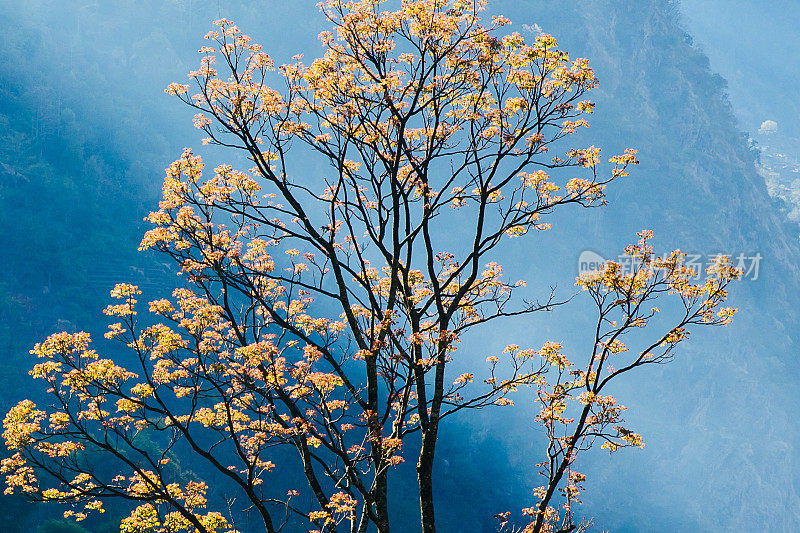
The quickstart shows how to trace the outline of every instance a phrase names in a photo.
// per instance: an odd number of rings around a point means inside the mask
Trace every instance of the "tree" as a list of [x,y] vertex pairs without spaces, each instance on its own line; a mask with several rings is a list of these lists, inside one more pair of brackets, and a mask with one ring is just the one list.
[[[583,96],[598,84],[586,59],[571,60],[548,34],[527,45],[519,34],[499,35],[509,20],[495,16],[485,27],[479,20],[485,1],[407,0],[394,12],[375,0],[344,3],[329,0],[320,7],[334,30],[319,35],[326,52],[306,67],[299,56],[280,67],[230,21],[218,20],[203,49],[200,68],[189,75],[198,89],[174,83],[166,90],[197,110],[194,121],[210,144],[244,152],[254,166],[245,172],[220,164],[208,178],[201,158],[188,149],[167,169],[160,209],[152,214],[141,248],[158,250],[179,264],[188,284],[148,306],[159,322],[139,323],[136,285],[118,284],[110,295],[119,301],[104,311],[116,319],[105,336],[125,343],[134,353],[135,372],[93,351],[88,333],[55,333],[31,352],[41,359],[30,373],[46,382],[52,403],[45,410],[26,399],[6,414],[4,437],[12,455],[2,463],[9,491],[73,506],[65,514],[81,520],[111,497],[139,504],[122,523],[122,531],[223,531],[260,528],[272,533],[301,518],[320,531],[390,531],[388,476],[406,459],[415,456],[422,532],[435,532],[433,469],[440,423],[458,412],[512,404],[511,393],[530,387],[546,439],[539,468],[544,480],[531,507],[523,510],[527,532],[575,530],[574,509],[586,478],[573,468],[578,455],[598,441],[609,450],[642,445],[641,436],[622,425],[623,408],[607,391],[609,383],[639,367],[668,361],[694,325],[727,325],[736,310],[725,306],[727,284],[741,274],[721,255],[699,282],[679,250],[657,257],[646,230],[625,252],[628,263],[611,262],[575,280],[597,312],[592,350],[577,367],[559,343],[549,342],[536,351],[511,344],[480,367],[459,343],[495,322],[563,305],[552,292],[542,301],[523,299],[524,282],[507,282],[496,259],[506,240],[549,229],[547,216],[560,207],[603,205],[605,188],[636,162],[634,149],[609,159],[613,167],[601,172],[600,149],[562,146],[595,107]],[[302,486],[284,487],[271,473],[286,447],[295,451]],[[174,457],[190,457],[225,488],[219,490],[175,467]],[[451,367],[457,357],[475,368],[454,377]],[[320,176],[304,176],[315,158],[325,164]],[[499,513],[499,529],[513,528],[510,513]],[[637,332],[657,317],[659,333]],[[141,445],[143,437],[160,442],[160,450]],[[668,299],[666,314],[653,305],[657,299]],[[583,177],[561,178],[564,168]]]

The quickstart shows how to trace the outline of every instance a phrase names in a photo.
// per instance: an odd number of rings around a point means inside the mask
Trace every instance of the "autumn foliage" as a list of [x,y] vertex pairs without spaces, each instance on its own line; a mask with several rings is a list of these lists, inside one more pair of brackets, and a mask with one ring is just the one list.
[[[105,312],[113,321],[105,336],[127,345],[136,363],[128,368],[93,351],[88,333],[57,333],[35,347],[32,376],[45,382],[50,401],[45,407],[23,400],[5,416],[4,437],[10,453],[2,465],[9,491],[70,506],[65,514],[81,520],[111,497],[134,502],[122,532],[221,532],[259,528],[271,533],[287,526],[328,532],[408,530],[408,517],[389,516],[389,477],[404,460],[416,463],[422,532],[436,531],[433,467],[440,425],[453,414],[486,407],[509,408],[518,389],[530,389],[535,418],[545,432],[541,456],[530,465],[543,476],[529,508],[511,514],[497,501],[499,528],[531,532],[576,530],[575,511],[587,478],[574,469],[580,453],[597,443],[611,451],[644,444],[641,436],[623,425],[623,406],[607,392],[609,382],[641,366],[667,361],[694,326],[728,324],[736,310],[724,306],[727,284],[741,275],[721,256],[700,282],[679,251],[656,256],[647,230],[625,251],[633,267],[612,262],[575,280],[597,317],[592,353],[578,353],[554,341],[532,349],[509,344],[502,352],[477,361],[467,348],[470,333],[563,303],[554,294],[539,302],[520,297],[525,282],[507,281],[496,259],[506,241],[549,229],[548,215],[563,206],[602,206],[605,188],[637,162],[634,149],[606,160],[597,147],[571,147],[566,138],[585,126],[594,105],[584,97],[598,83],[586,59],[571,59],[548,34],[528,43],[517,33],[502,33],[509,21],[499,16],[481,23],[485,1],[405,0],[400,6],[373,0],[320,4],[332,30],[319,35],[326,52],[307,66],[299,55],[280,67],[229,20],[217,20],[188,84],[173,84],[166,90],[196,110],[194,121],[208,143],[243,152],[253,166],[243,171],[224,164],[208,172],[200,156],[187,149],[166,171],[162,201],[140,246],[159,251],[178,263],[187,282],[169,298],[148,302],[149,318],[140,318],[139,290],[131,284],[117,284]],[[235,500],[226,502],[201,479],[176,468],[175,453],[226,483]],[[284,448],[294,451],[299,486],[284,488],[273,472]],[[450,366],[462,355],[471,372],[454,375]],[[628,333],[645,327],[658,315],[659,321],[626,345]],[[159,446],[141,445],[144,435]],[[664,314],[654,304],[667,299]]]

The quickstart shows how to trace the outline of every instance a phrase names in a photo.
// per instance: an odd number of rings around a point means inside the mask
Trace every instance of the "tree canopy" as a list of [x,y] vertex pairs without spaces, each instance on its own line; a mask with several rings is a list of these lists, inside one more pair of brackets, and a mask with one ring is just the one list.
[[[574,468],[579,454],[598,442],[609,451],[644,445],[641,436],[623,425],[624,408],[608,391],[610,382],[640,367],[668,361],[693,326],[729,324],[736,310],[725,306],[728,284],[742,274],[720,255],[701,279],[678,251],[655,255],[649,230],[625,250],[626,263],[612,261],[575,279],[583,301],[597,318],[588,354],[553,341],[531,349],[512,344],[481,362],[468,352],[469,335],[491,330],[493,323],[567,304],[554,293],[530,299],[523,281],[507,281],[497,258],[507,241],[548,230],[555,210],[604,205],[606,187],[638,162],[632,149],[603,161],[599,147],[573,147],[569,137],[586,126],[595,106],[585,97],[598,83],[586,59],[572,59],[549,34],[530,42],[501,30],[509,21],[500,15],[482,23],[483,1],[408,0],[393,10],[377,0],[321,3],[331,29],[319,35],[326,52],[307,66],[300,55],[280,67],[230,20],[217,21],[188,84],[171,84],[167,91],[198,111],[193,120],[208,144],[243,153],[253,166],[243,171],[223,163],[207,173],[202,158],[188,149],[166,170],[162,201],[140,246],[163,253],[179,265],[186,280],[169,298],[149,302],[150,319],[139,319],[136,285],[117,284],[105,313],[114,319],[105,337],[119,340],[133,352],[133,365],[100,356],[86,333],[57,333],[35,347],[33,377],[45,380],[51,403],[43,408],[26,399],[6,414],[3,436],[13,455],[2,462],[9,491],[72,506],[65,514],[81,520],[113,497],[136,503],[122,531],[276,531],[302,523],[317,531],[387,532],[409,522],[390,514],[390,475],[411,457],[416,464],[421,532],[436,531],[434,473],[439,425],[452,415],[482,408],[511,406],[515,391],[528,388],[544,438],[541,456],[530,462],[543,476],[529,507],[511,515],[498,501],[498,528],[569,532],[582,527],[574,514],[586,477]],[[221,488],[174,464],[177,456],[213,472]],[[307,160],[319,161],[318,174],[307,175]],[[452,372],[456,362],[470,371]]]

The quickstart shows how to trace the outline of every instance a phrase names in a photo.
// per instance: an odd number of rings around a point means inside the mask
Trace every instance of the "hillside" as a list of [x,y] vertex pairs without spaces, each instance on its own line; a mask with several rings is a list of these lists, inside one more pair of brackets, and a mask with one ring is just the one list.
[[[543,270],[562,261],[575,265],[579,251],[587,248],[613,257],[639,228],[654,229],[660,250],[676,247],[705,257],[721,252],[762,256],[758,278],[744,280],[732,296],[741,313],[727,331],[702,332],[668,365],[652,371],[647,382],[618,392],[647,443],[647,448],[608,459],[600,454],[584,508],[599,527],[617,531],[702,531],[743,530],[796,531],[800,526],[799,474],[800,435],[792,421],[798,389],[798,248],[795,230],[769,196],[748,139],[737,127],[724,80],[709,69],[709,61],[686,32],[677,3],[659,0],[618,2],[591,0],[571,6],[561,2],[501,3],[496,8],[517,22],[553,33],[571,54],[590,58],[602,83],[596,95],[598,109],[587,138],[611,154],[629,145],[639,149],[642,163],[627,183],[616,185],[608,208],[592,212],[580,227],[555,227],[547,242],[563,251],[559,259],[538,263]],[[566,314],[545,320],[547,332],[568,342],[582,340],[580,322]],[[519,433],[532,427],[522,416],[509,431],[515,434],[512,458],[525,457],[525,436]],[[565,271],[561,281],[575,275]]]
[[[757,268],[735,290],[731,300],[742,310],[730,329],[699,333],[671,364],[644,372],[642,381],[614,391],[630,409],[631,426],[644,435],[647,447],[611,456],[598,450],[582,470],[589,476],[582,512],[595,518],[596,531],[800,531],[800,431],[792,421],[797,400],[800,264],[797,228],[769,195],[752,148],[728,100],[726,81],[711,70],[709,60],[687,32],[678,4],[669,0],[525,0],[498,0],[491,8],[515,21],[512,29],[532,38],[538,29],[555,35],[571,55],[590,58],[602,85],[594,93],[598,106],[585,140],[610,155],[630,146],[638,148],[642,163],[628,179],[613,186],[606,209],[570,213],[555,220],[554,229],[514,247],[503,262],[513,274],[570,293],[580,251],[591,250],[611,259],[643,228],[654,229],[659,251],[678,247],[705,258],[720,252],[762,258]],[[27,379],[25,355],[30,345],[54,328],[100,328],[99,296],[120,276],[149,280],[157,290],[169,273],[135,252],[143,217],[159,193],[162,169],[183,147],[201,144],[184,110],[162,96],[165,83],[182,77],[212,18],[223,15],[234,19],[282,60],[303,49],[312,56],[319,20],[308,15],[316,1],[270,4],[269,10],[249,2],[196,1],[89,3],[82,12],[45,0],[22,3],[0,0],[8,18],[4,25],[24,28],[0,40],[0,51],[19,67],[0,72],[0,227],[6,237],[0,292],[0,346],[7,355],[0,399],[6,405],[26,393],[19,387],[6,392],[8,384]],[[530,410],[520,401],[512,411],[487,411],[477,420],[450,428],[443,438],[439,490],[446,496],[442,531],[492,531],[492,514],[529,505],[538,445]],[[476,357],[509,341],[536,346],[551,338],[577,350],[585,346],[588,317],[579,298],[568,308],[475,340],[466,354]],[[28,532],[50,514],[19,505],[3,517]],[[403,512],[415,502],[397,501],[396,512]],[[466,454],[462,442],[477,446]]]

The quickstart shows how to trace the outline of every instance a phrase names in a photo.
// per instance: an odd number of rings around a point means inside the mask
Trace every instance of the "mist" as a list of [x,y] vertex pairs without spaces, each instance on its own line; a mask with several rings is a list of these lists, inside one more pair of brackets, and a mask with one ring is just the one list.
[[[613,155],[631,146],[639,150],[641,165],[608,191],[608,207],[558,213],[551,230],[513,243],[498,258],[511,278],[528,279],[531,298],[555,288],[558,295],[573,296],[580,252],[591,251],[608,260],[617,257],[642,229],[654,229],[659,253],[678,247],[704,261],[720,252],[759,263],[732,292],[731,300],[740,311],[731,327],[695,333],[670,364],[651,368],[612,391],[628,409],[626,420],[645,438],[645,449],[626,449],[612,455],[598,447],[580,460],[587,482],[580,513],[594,521],[592,531],[800,531],[800,431],[793,422],[798,393],[797,339],[800,302],[800,106],[792,90],[800,79],[796,2],[751,3],[736,0],[630,1],[498,0],[490,3],[490,13],[503,13],[526,38],[550,32],[572,56],[589,58],[601,83],[592,95],[598,108],[581,140]],[[0,226],[6,239],[0,276],[0,346],[5,354],[0,403],[5,410],[23,398],[35,395],[28,350],[53,331],[93,331],[99,339],[107,324],[101,312],[116,281],[141,284],[147,298],[166,296],[177,284],[176,269],[154,254],[137,252],[148,212],[157,208],[166,166],[190,146],[214,164],[224,161],[246,169],[242,155],[202,145],[190,111],[163,92],[169,82],[185,82],[214,19],[234,20],[280,64],[301,52],[310,60],[323,50],[316,35],[326,26],[313,1],[87,0],[0,0],[3,67],[0,77]],[[531,506],[540,478],[535,465],[543,442],[533,406],[523,394],[513,408],[491,409],[450,422],[441,438],[436,483],[442,532],[495,531],[495,513]],[[592,307],[579,293],[569,305],[494,329],[491,335],[465,339],[458,357],[478,361],[512,343],[534,347],[555,339],[574,355],[591,345]],[[7,496],[3,500],[2,526],[8,531],[75,532],[61,520],[61,509]],[[396,483],[401,490],[408,483],[410,498],[391,502],[392,512],[417,524],[413,461],[406,462]],[[119,512],[79,525],[89,531],[118,531]],[[311,162],[298,170],[314,179],[320,172]]]

